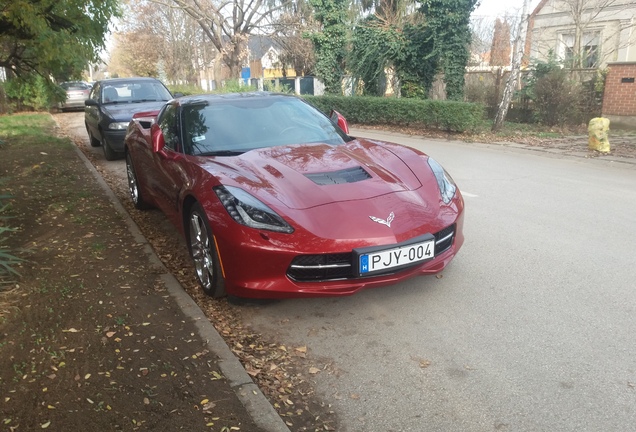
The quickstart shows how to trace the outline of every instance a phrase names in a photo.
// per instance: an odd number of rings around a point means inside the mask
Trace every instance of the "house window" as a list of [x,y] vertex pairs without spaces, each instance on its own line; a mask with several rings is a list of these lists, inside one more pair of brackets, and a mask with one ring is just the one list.
[[576,67],[580,64],[581,68],[595,68],[598,66],[599,54],[599,46],[600,36],[599,32],[583,32],[580,44],[580,52],[577,56],[575,52],[575,37],[574,33],[566,33],[560,35],[560,42],[559,53],[566,66],[572,67]]

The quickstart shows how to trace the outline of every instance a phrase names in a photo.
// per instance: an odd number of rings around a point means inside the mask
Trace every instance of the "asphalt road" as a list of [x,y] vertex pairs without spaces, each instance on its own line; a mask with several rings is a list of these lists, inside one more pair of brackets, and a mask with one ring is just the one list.
[[370,290],[348,298],[316,300],[293,300],[257,307],[250,316],[251,326],[289,343],[307,344],[313,356],[331,359],[333,366],[315,377],[320,391],[340,415],[343,431],[615,431],[636,430],[636,183],[636,166],[485,145],[415,139],[402,136],[360,132],[370,137],[391,140],[423,149],[443,164],[464,192],[466,204],[465,245],[441,279],[423,276],[392,287]]
[[[288,300],[249,307],[248,321],[257,331],[290,346],[306,345],[322,371],[313,375],[318,391],[340,416],[340,432],[429,431],[636,431],[636,166],[490,145],[419,139],[365,131],[358,134],[398,142],[420,148],[441,162],[457,182],[466,200],[465,246],[441,277],[421,277],[390,287],[370,290],[345,298]],[[83,134],[82,114],[68,114],[77,133]],[[122,161],[102,163],[126,178]]]

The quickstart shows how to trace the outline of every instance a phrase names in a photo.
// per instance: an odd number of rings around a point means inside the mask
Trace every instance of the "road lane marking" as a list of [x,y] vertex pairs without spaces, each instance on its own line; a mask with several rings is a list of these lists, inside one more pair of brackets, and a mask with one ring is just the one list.
[[461,192],[464,197],[477,198],[478,196],[479,195],[469,193],[462,190]]

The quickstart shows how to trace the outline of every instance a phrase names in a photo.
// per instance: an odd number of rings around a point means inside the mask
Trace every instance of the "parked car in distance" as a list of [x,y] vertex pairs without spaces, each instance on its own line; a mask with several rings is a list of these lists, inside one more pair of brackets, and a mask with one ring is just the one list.
[[232,295],[237,297],[270,298],[350,295],[361,289],[391,284],[419,275],[438,273],[450,262],[463,244],[463,198],[452,179],[439,163],[418,150],[396,144],[350,137],[345,118],[334,112],[331,118],[295,96],[256,92],[235,94],[190,96],[171,100],[159,110],[136,113],[128,128],[125,143],[126,165],[130,195],[136,208],[156,207],[163,211],[186,239],[198,280],[205,293],[214,296]]
[[85,106],[85,102],[89,97],[91,85],[82,81],[71,81],[67,82],[63,82],[59,85],[66,91],[66,100],[58,105],[63,112],[71,109],[83,109]]
[[146,111],[160,108],[167,101],[172,99],[172,95],[162,82],[153,78],[117,78],[97,81],[93,86],[88,99],[85,102],[85,125],[89,138],[91,146],[96,147],[102,145],[105,157],[109,161],[123,157],[124,145],[124,139],[128,125],[133,116],[137,112]]

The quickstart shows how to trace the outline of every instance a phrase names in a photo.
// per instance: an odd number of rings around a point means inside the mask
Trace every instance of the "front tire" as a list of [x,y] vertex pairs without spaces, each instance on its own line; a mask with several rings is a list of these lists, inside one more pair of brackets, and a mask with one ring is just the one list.
[[87,124],[86,123],[86,128],[89,138],[89,140],[91,147],[99,147],[101,144],[100,140],[94,137]]
[[131,157],[129,153],[126,153],[126,169],[128,181],[128,185],[131,198],[135,208],[141,210],[145,210],[151,207],[150,206],[143,197],[139,187],[137,176],[135,172]]
[[188,245],[194,264],[197,278],[204,292],[208,295],[214,297],[222,297],[226,295],[225,285],[225,281],[223,277],[219,258],[207,217],[200,204],[196,203],[192,206],[189,218]]

